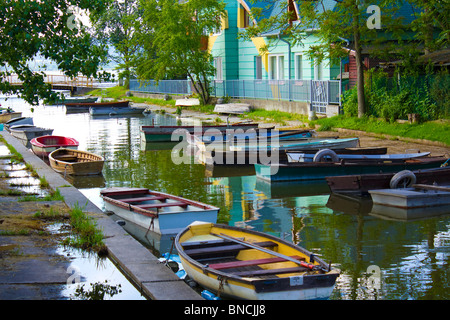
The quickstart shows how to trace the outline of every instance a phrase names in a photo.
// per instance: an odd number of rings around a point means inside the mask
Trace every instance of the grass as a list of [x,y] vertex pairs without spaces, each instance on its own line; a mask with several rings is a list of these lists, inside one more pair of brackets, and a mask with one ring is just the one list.
[[450,146],[450,122],[447,120],[431,121],[418,124],[400,123],[392,123],[372,117],[364,117],[360,118],[341,116],[343,115],[329,118],[324,118],[311,122],[311,125],[318,125],[320,126],[319,130],[331,130],[337,128],[343,128],[394,136],[398,136],[415,139],[422,139],[441,142],[449,146]]
[[100,97],[113,99],[117,101],[122,100],[129,100],[136,103],[146,103],[152,105],[156,105],[170,107],[175,107],[175,100],[173,99],[167,100],[142,97],[128,96],[126,94],[128,90],[122,86],[117,86],[109,88],[101,89],[97,89],[90,92],[89,94]]
[[64,242],[64,244],[83,249],[84,250],[93,250],[99,253],[105,252],[106,248],[103,242],[104,237],[102,232],[98,229],[96,225],[93,221],[87,214],[83,212],[82,208],[76,205],[70,212],[70,224],[72,228],[75,233],[72,237],[68,237]]
[[299,114],[280,111],[276,110],[255,109],[250,112],[242,116],[243,118],[250,119],[257,121],[262,121],[279,123],[285,125],[287,121],[296,121],[307,122],[308,118],[306,115]]
[[18,199],[19,202],[34,201],[64,201],[64,197],[61,194],[59,189],[57,188],[56,190],[47,195],[43,197],[39,197],[35,195],[26,195]]

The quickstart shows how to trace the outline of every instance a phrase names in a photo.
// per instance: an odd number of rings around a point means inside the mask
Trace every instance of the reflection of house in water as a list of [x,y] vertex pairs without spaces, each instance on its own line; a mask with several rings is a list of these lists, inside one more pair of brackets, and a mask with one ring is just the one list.
[[251,228],[258,231],[269,233],[284,239],[297,243],[299,238],[298,234],[304,226],[303,218],[315,212],[331,211],[325,207],[329,195],[323,195],[317,196],[317,189],[311,188],[311,185],[298,188],[297,189],[291,185],[287,188],[282,187],[279,191],[274,190],[276,185],[271,186],[261,185],[260,181],[254,176],[238,176],[236,177],[223,177],[214,179],[212,184],[222,186],[225,193],[226,205],[230,215],[229,225],[243,227]]

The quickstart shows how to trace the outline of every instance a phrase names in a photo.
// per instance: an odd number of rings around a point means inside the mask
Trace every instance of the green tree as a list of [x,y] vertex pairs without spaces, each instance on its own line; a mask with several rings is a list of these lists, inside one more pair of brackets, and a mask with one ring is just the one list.
[[136,39],[136,30],[138,29],[140,13],[138,0],[114,0],[102,15],[98,15],[94,21],[94,26],[97,37],[104,44],[112,47],[107,56],[117,64],[117,70],[122,70],[119,74],[119,78],[125,78],[125,87],[129,88],[130,77],[132,76],[135,56],[139,49],[139,44]]
[[[90,34],[84,26],[76,21],[74,13],[75,9],[89,10],[89,14],[96,15],[101,14],[107,4],[106,0],[48,0],[44,1],[22,0],[1,0],[0,8],[0,91],[4,93],[18,94],[29,103],[36,105],[41,98],[56,99],[56,94],[52,93],[50,85],[44,82],[44,72],[31,69],[30,62],[38,55],[55,62],[60,70],[70,77],[75,77],[80,73],[89,77],[100,77],[99,73],[100,65],[104,56],[104,51],[102,47],[94,43]],[[24,83],[21,89],[13,85],[8,81],[11,74],[17,74],[19,79]]]
[[141,0],[143,12],[140,39],[143,51],[137,65],[138,76],[142,79],[174,79],[187,76],[198,95],[202,104],[208,103],[210,96],[209,79],[214,75],[215,71],[212,61],[212,56],[204,46],[204,37],[221,27],[221,18],[225,13],[225,4],[217,0],[191,0],[182,2],[174,0]]

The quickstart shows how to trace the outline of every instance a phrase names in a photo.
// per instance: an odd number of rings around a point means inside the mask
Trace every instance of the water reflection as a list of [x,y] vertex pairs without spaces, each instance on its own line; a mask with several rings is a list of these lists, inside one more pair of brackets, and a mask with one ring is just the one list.
[[[104,208],[98,192],[104,187],[123,186],[144,187],[174,194],[221,207],[218,221],[272,234],[303,246],[342,270],[331,299],[450,299],[448,268],[450,252],[450,240],[448,215],[410,221],[397,221],[374,215],[370,204],[338,199],[330,195],[324,183],[283,184],[268,184],[249,173],[217,167],[211,172],[201,164],[172,164],[169,146],[155,146],[141,145],[139,127],[155,123],[173,125],[177,123],[177,119],[154,113],[143,117],[95,119],[86,114],[65,114],[63,107],[37,107],[33,114],[28,107],[14,100],[13,108],[23,111],[26,116],[33,116],[36,125],[54,128],[54,134],[75,137],[80,143],[80,149],[100,154],[106,158],[103,174],[104,181],[77,186],[95,205]],[[141,241],[147,241],[155,252],[169,252],[171,245],[171,239],[161,239],[145,230],[132,230],[133,226],[125,225]],[[375,277],[373,270],[380,270]]]

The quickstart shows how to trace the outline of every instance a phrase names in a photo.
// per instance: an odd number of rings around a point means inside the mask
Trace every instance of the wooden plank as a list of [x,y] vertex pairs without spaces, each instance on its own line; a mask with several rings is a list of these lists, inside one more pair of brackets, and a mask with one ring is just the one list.
[[303,272],[310,271],[310,269],[305,267],[293,267],[289,268],[271,269],[254,270],[248,271],[230,272],[231,274],[236,275],[242,277],[246,277],[263,276],[280,274],[291,273]]
[[214,234],[213,235],[229,240],[230,240],[248,247],[251,248],[276,256],[295,263],[305,267],[307,267],[312,270],[315,266],[314,265],[305,263],[305,262],[290,258],[290,257],[275,251],[267,249],[257,244],[248,242],[223,234],[220,235]]
[[162,203],[143,205],[137,205],[135,206],[144,209],[153,208],[157,208],[173,206],[177,206],[184,207],[188,205],[187,203],[183,202],[172,202],[168,203]]
[[[286,262],[287,260],[283,258],[279,257],[274,258],[257,259],[251,260],[244,260],[229,262],[219,263],[213,264],[209,264],[209,267],[218,270],[234,268],[252,266],[264,264],[276,263],[281,262]],[[304,262],[305,258],[304,257],[296,256],[289,256],[292,258],[298,260],[303,260]]]
[[413,184],[412,186],[413,188],[429,190],[439,191],[450,192],[450,187],[446,186],[440,186],[421,184]]
[[194,249],[210,247],[220,246],[233,244],[233,242],[227,240],[221,239],[217,239],[219,240],[213,240],[197,241],[187,242],[181,243],[181,247],[182,246],[184,250]]
[[116,199],[116,200],[124,202],[139,202],[155,200],[162,200],[167,199],[167,197],[161,196],[148,196],[144,197],[129,198],[121,199]]
[[[224,254],[232,252],[236,252],[236,253],[241,250],[249,249],[248,247],[240,244],[231,244],[233,245],[228,245],[216,247],[212,247],[193,249],[185,250],[185,253],[191,257],[196,256],[215,255],[220,254]],[[261,242],[255,243],[261,247],[275,247],[278,245],[277,244],[271,241],[264,241],[266,242]]]

